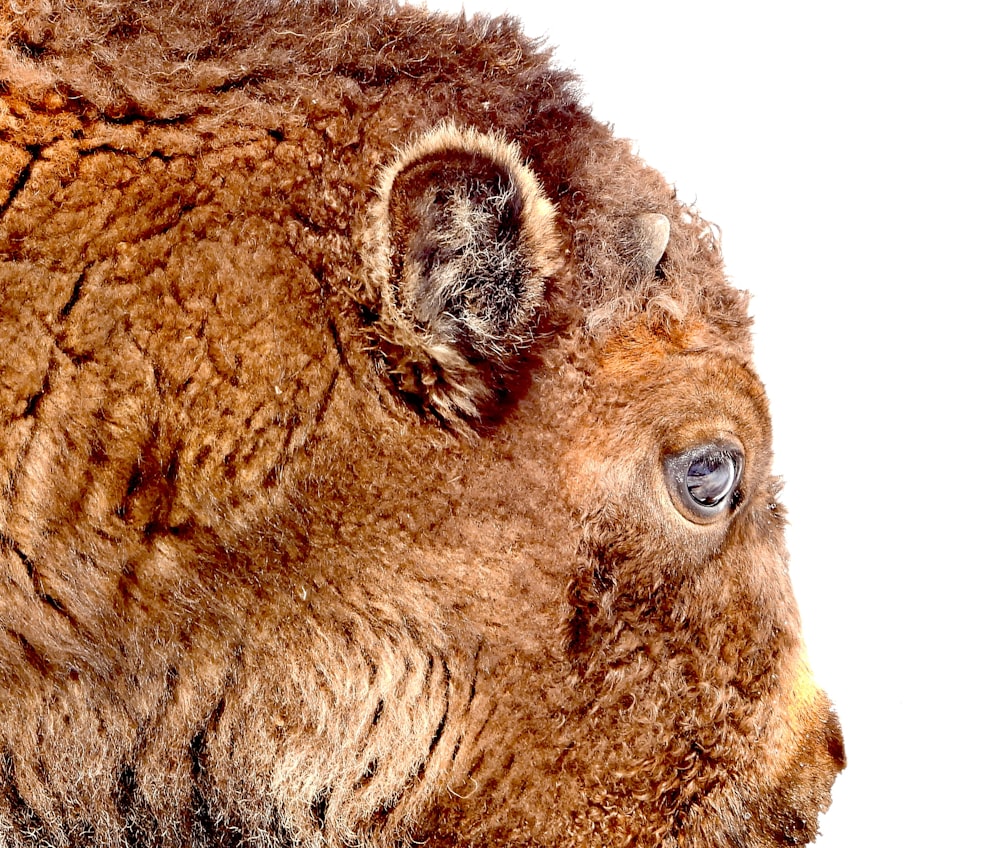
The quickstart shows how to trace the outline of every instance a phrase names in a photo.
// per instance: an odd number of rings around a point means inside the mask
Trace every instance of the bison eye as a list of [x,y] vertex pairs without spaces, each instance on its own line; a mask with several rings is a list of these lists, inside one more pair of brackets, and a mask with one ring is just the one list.
[[665,461],[665,470],[671,494],[676,504],[686,517],[698,523],[709,523],[722,517],[738,505],[740,498],[739,486],[744,462],[742,451],[734,445],[708,444],[668,457]]

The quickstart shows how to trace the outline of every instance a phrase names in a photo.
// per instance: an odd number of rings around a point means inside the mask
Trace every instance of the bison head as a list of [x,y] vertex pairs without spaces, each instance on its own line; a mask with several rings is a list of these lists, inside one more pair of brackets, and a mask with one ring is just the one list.
[[844,758],[838,721],[808,667],[788,577],[765,394],[752,368],[745,298],[726,284],[713,231],[576,100],[574,83],[508,20],[455,20],[385,4],[222,3],[24,2],[0,12],[0,188],[0,616],[0,834],[13,845],[551,845],[776,846],[809,842]]

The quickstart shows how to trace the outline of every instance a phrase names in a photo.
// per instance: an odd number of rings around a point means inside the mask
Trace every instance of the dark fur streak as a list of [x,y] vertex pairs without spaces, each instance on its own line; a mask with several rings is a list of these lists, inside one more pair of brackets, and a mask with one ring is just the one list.
[[386,823],[393,812],[404,798],[406,792],[399,792],[393,794],[390,798],[386,799],[379,808],[374,813],[367,824],[366,830],[372,834],[378,834],[385,830]]
[[449,714],[450,705],[447,693],[443,713],[429,745],[428,751],[424,764],[430,760],[438,746],[443,735]]
[[14,540],[4,534],[0,534],[0,546],[9,550],[15,554],[21,561],[24,566],[29,578],[33,578],[35,573],[35,568],[31,559],[22,551]]
[[316,235],[322,235],[326,232],[323,227],[317,224],[305,213],[299,209],[291,209],[290,214],[291,218],[302,225],[305,230]]
[[41,145],[28,145],[24,148],[31,158],[25,166],[21,169],[7,198],[0,205],[0,217],[2,217],[14,202],[29,181],[35,165],[40,159],[43,148]]
[[197,732],[189,744],[189,755],[191,763],[192,792],[191,801],[192,827],[195,831],[193,843],[220,846],[240,843],[240,837],[228,828],[220,819],[213,809],[210,801],[213,787],[208,767],[207,734],[217,726],[218,720],[226,706],[224,695],[217,704],[204,727]]
[[26,403],[25,409],[23,413],[25,417],[33,417],[36,413],[37,405],[46,392],[47,384],[43,384],[42,389],[38,392],[29,397]]
[[131,498],[139,489],[143,481],[143,471],[141,462],[137,461],[130,475],[126,489],[126,499]]
[[201,730],[193,737],[189,746],[189,753],[191,761],[191,770],[193,778],[197,784],[200,780],[201,776],[205,773],[205,765],[204,761],[206,752],[205,731]]
[[373,686],[377,678],[378,671],[376,663],[365,649],[360,649],[360,653],[368,671],[368,679],[369,685]]
[[367,763],[362,774],[353,787],[354,793],[360,793],[368,786],[378,771],[379,765],[379,761],[377,757]]
[[422,686],[428,701],[432,698],[432,690],[430,684],[435,666],[435,659],[433,655],[429,655],[424,671]]
[[224,694],[215,706],[204,727],[196,733],[191,742],[189,748],[192,766],[192,774],[196,781],[208,773],[205,767],[206,753],[206,734],[217,728],[219,719],[224,711],[226,704],[226,699]]
[[[285,431],[285,435],[279,456],[286,458],[290,455],[290,446],[293,438],[298,431],[302,423],[297,413],[293,413],[284,424]],[[262,483],[263,488],[268,489],[273,488],[277,483],[282,466],[280,464],[270,468],[267,472]]]
[[27,661],[29,665],[44,674],[48,673],[48,664],[46,660],[30,642],[21,634],[8,630],[21,647]]
[[5,748],[0,754],[0,798],[11,813],[15,832],[26,836],[31,843],[40,845],[59,844],[34,810],[21,795],[17,787],[17,778],[12,754],[9,749]]
[[329,789],[322,789],[313,799],[310,806],[310,813],[319,830],[323,830],[325,826],[329,802]]
[[[274,835],[274,848],[297,848],[301,843],[292,836],[285,824],[278,809],[272,807],[270,822],[270,833]],[[239,831],[229,826],[226,830],[226,840],[222,844],[236,848],[245,848],[247,842]]]
[[60,601],[47,593],[41,592],[39,590],[38,595],[42,601],[62,615],[68,616],[66,609]]
[[163,473],[163,478],[171,484],[175,483],[177,478],[179,461],[179,451],[175,446],[171,451],[169,458]]
[[119,772],[114,791],[114,800],[116,808],[122,820],[125,843],[128,848],[151,848],[159,843],[157,822],[140,790],[134,768],[130,765],[125,765]]
[[15,48],[21,53],[24,58],[35,61],[42,59],[48,51],[45,44],[33,42],[24,39],[18,38],[12,40],[11,46]]
[[219,94],[237,90],[242,90],[250,88],[254,85],[262,83],[266,83],[268,79],[266,75],[259,72],[254,72],[241,75],[237,77],[227,80],[219,85],[213,87],[212,92]]
[[334,330],[335,343],[337,347],[339,360],[337,366],[333,369],[328,383],[320,399],[314,418],[314,422],[321,422],[325,419],[327,411],[333,398],[340,374],[341,366],[350,375],[346,360],[340,347],[339,339],[337,338]]
[[[47,592],[42,585],[33,562],[19,547],[13,539],[0,533],[0,546],[4,547],[13,552],[21,561],[30,580],[36,595],[44,603],[72,622],[73,618],[67,611],[64,605],[56,598]],[[37,652],[32,651],[37,657]]]
[[475,774],[482,765],[485,758],[485,751],[480,751],[470,765],[468,769],[468,774],[471,776]]
[[[442,738],[448,719],[450,708],[451,679],[450,670],[446,661],[442,660],[445,688],[444,697],[445,701],[443,713],[433,735],[426,755],[421,763],[417,772],[417,779],[422,779],[427,765],[433,756]],[[431,657],[431,667],[433,664],[433,657]]]
[[[492,716],[492,708],[489,713],[480,724],[470,741],[470,745],[475,746],[483,732],[489,724],[490,719]],[[482,759],[481,753],[479,757],[476,761],[476,765],[478,766]]]
[[22,412],[23,417],[36,417],[38,406],[42,398],[49,392],[50,386],[50,374],[52,370],[52,362],[43,379],[42,385],[39,390],[27,399],[23,414]]
[[511,750],[508,754],[500,771],[500,773],[504,774],[509,773],[513,765],[515,758],[515,752]]
[[[145,154],[140,154],[108,144],[101,144],[79,150],[77,155],[82,159],[100,153],[106,153],[118,156],[127,156],[139,162],[143,162],[148,159],[152,159],[166,163],[173,161],[174,157],[160,150],[153,150]],[[172,224],[165,229],[158,229],[151,232],[151,236],[159,235],[169,230],[175,224]],[[189,212],[193,206],[182,204],[182,212]]]
[[192,115],[183,113],[170,117],[158,117],[142,113],[137,106],[122,111],[120,115],[111,115],[106,113],[101,116],[101,121],[117,126],[128,126],[139,123],[145,126],[158,127],[165,127],[176,126],[186,123]]
[[475,652],[472,659],[472,675],[469,688],[469,693],[466,705],[466,713],[470,709],[476,695],[476,688],[479,670],[479,659],[483,644],[481,640],[477,643]]
[[65,320],[74,307],[78,302],[81,292],[84,278],[84,274],[81,274],[74,283],[70,296],[59,312],[59,316],[60,320]]

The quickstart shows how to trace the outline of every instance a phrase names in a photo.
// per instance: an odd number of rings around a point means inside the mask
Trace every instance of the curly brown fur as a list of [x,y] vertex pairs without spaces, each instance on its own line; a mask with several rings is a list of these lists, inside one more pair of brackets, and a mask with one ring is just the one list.
[[[774,846],[809,842],[844,756],[836,718],[808,671],[786,569],[765,395],[752,371],[745,296],[727,287],[712,230],[577,101],[575,82],[509,20],[455,19],[385,3],[77,0],[32,0],[0,9],[0,800],[0,842],[14,846],[457,845]],[[715,518],[692,521],[663,471],[670,458],[721,439],[740,446],[743,478]]]

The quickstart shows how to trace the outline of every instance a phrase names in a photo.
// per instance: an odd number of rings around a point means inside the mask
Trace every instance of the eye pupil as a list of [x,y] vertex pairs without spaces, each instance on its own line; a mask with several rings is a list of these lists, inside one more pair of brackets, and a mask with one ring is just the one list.
[[742,448],[729,439],[697,445],[685,451],[668,455],[664,460],[665,480],[674,504],[684,517],[696,523],[706,524],[722,520],[733,514],[743,499],[741,484],[745,460]]
[[720,451],[699,456],[693,460],[687,470],[685,483],[692,498],[698,503],[707,507],[715,507],[728,497],[735,485],[737,476],[737,468],[733,457]]

